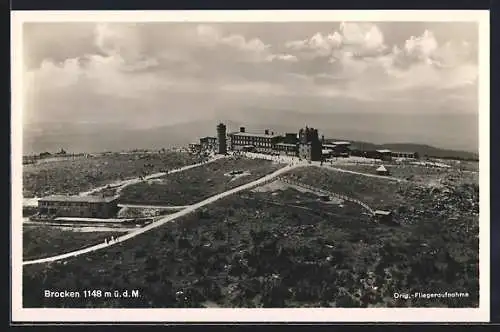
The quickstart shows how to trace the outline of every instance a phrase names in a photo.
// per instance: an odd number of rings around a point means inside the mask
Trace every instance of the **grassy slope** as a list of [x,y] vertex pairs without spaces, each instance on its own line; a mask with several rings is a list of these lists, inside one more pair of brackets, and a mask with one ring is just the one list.
[[[184,205],[197,202],[216,194],[255,180],[264,176],[284,166],[279,164],[274,164],[270,161],[265,160],[239,159],[222,159],[203,166],[181,172],[168,175],[162,178],[162,182],[151,181],[132,185],[124,189],[121,194],[120,202],[132,204]],[[234,180],[224,174],[234,170],[250,171],[250,175],[243,176]]]
[[126,155],[116,154],[106,155],[88,158],[80,157],[76,159],[66,159],[23,166],[23,197],[42,196],[52,194],[76,194],[104,184],[128,178],[159,172],[165,169],[175,168],[197,162],[197,158],[186,153],[168,152],[167,153]]
[[[405,165],[383,164],[390,172],[390,176],[393,177],[409,180],[420,183],[427,183],[434,182],[445,177],[448,177],[456,175],[460,176],[462,181],[466,181],[470,183],[478,183],[478,173],[469,172],[469,171],[457,173],[457,170],[453,168],[439,168],[423,167],[415,165]],[[371,174],[376,174],[376,169],[379,165],[367,165],[359,164],[357,165],[340,165],[335,167],[348,170]]]
[[[140,289],[142,297],[134,300],[87,300],[74,305],[106,307],[200,307],[208,302],[226,307],[341,306],[447,306],[456,307],[478,305],[478,257],[477,222],[455,192],[447,196],[438,191],[431,193],[417,187],[405,192],[406,200],[400,200],[399,219],[406,218],[406,222],[400,227],[373,224],[355,205],[340,208],[330,205],[320,207],[309,196],[290,191],[277,195],[247,192],[228,198],[173,223],[109,249],[73,259],[66,264],[31,266],[24,268],[24,306],[62,306],[57,300],[43,299],[38,296],[40,288],[107,288]],[[464,299],[394,301],[391,294],[402,291],[467,291],[471,297]],[[312,172],[306,181],[323,183],[327,188],[335,176],[331,174],[326,182],[324,174]],[[373,179],[363,179],[365,194],[375,189],[379,194],[384,184],[371,183]],[[379,291],[372,291],[363,280],[368,278],[368,272],[374,272],[374,284]],[[359,189],[360,183],[343,184],[345,190]],[[387,188],[381,195],[387,200],[396,199]],[[459,220],[448,219],[453,209],[460,214]],[[298,205],[311,209],[295,208],[291,205]],[[460,192],[464,198],[469,192]]]
[[51,226],[29,226],[25,225],[23,228],[23,260],[31,260],[41,258],[49,257],[57,254],[61,254],[86,247],[103,242],[105,238],[109,238],[112,236],[123,235],[123,232],[78,232],[67,230],[61,230]]

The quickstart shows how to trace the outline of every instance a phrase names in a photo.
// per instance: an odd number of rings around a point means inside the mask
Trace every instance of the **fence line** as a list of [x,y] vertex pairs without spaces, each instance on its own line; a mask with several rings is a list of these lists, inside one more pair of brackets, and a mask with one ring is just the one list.
[[322,189],[303,183],[280,176],[277,179],[283,182],[300,187],[304,188],[324,196],[334,197],[342,200],[351,202],[359,205],[368,211],[373,215],[375,214],[374,210],[367,204],[357,199],[338,193],[331,192],[326,190]]

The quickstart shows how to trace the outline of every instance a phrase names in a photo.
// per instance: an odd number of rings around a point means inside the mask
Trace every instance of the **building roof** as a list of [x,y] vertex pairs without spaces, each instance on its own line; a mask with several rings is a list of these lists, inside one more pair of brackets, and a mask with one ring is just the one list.
[[215,140],[218,138],[210,136],[205,136],[207,137],[200,137],[200,140]]
[[325,154],[331,153],[333,151],[330,149],[322,149],[322,153]]
[[56,202],[65,202],[98,203],[104,203],[111,202],[118,199],[118,197],[116,196],[110,196],[106,197],[98,196],[78,196],[58,195],[51,195],[53,196],[49,196],[42,198],[40,198],[39,201]]
[[391,214],[391,211],[377,210],[374,213],[377,215],[382,215],[386,216]]
[[351,143],[346,141],[333,141],[335,142],[330,142],[330,144],[337,145],[351,145]]
[[350,146],[350,143],[346,142],[337,142],[333,143],[324,143],[322,144],[325,148],[326,147],[334,149],[340,146]]
[[415,154],[415,152],[411,152],[399,151],[392,151],[392,153],[401,154]]
[[382,165],[380,166],[375,170],[381,172],[385,172],[388,170]]
[[277,143],[276,145],[282,146],[295,147],[297,146],[297,144],[285,143]]
[[260,137],[271,138],[280,137],[280,135],[274,134],[275,135],[270,134],[260,133],[236,132],[234,132],[230,134],[234,136],[241,136],[256,137]]
[[383,153],[391,153],[391,150],[387,149],[378,149],[380,150],[376,150],[376,152]]

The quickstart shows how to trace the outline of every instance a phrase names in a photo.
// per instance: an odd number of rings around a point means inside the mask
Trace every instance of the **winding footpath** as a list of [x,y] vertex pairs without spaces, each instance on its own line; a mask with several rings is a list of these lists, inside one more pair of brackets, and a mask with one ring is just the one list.
[[357,204],[368,211],[372,216],[375,212],[375,210],[371,208],[368,204],[362,201],[352,197],[338,193],[333,192],[306,184],[301,182],[288,179],[281,177],[277,178],[283,182],[290,185],[297,187],[303,188],[320,195],[325,195],[353,203]]
[[303,165],[288,165],[280,169],[261,178],[256,180],[213,196],[192,205],[180,211],[167,216],[138,230],[119,237],[114,242],[108,243],[103,243],[82,249],[67,253],[50,257],[23,262],[23,266],[57,261],[100,250],[133,238],[150,230],[161,226],[169,222],[175,221],[176,219],[189,214],[200,208],[241,191],[247,190],[268,183],[281,175]]
[[[205,206],[241,191],[252,189],[270,182],[293,169],[301,167],[324,167],[336,171],[350,173],[365,176],[401,182],[408,182],[407,180],[391,177],[352,171],[334,167],[326,164],[299,162],[292,162],[286,166],[259,179],[221,193],[215,195],[197,203],[188,206],[170,207],[174,209],[183,208],[180,211],[170,214],[159,220],[137,230],[116,238],[114,242],[106,243],[102,243],[75,251],[50,257],[23,262],[23,266],[44,263],[53,262],[100,250],[133,238],[150,230],[161,226],[169,222],[172,222],[181,217],[189,214]],[[197,167],[219,159],[225,156],[219,156],[211,159],[204,163],[194,164],[170,171],[167,173],[158,173],[147,176],[142,180],[138,179],[126,180],[121,182],[114,187],[119,186],[118,191],[131,184],[151,179]],[[79,195],[87,195],[103,189],[107,186],[104,186]],[[137,205],[137,207],[152,207],[149,206]],[[136,207],[133,205],[127,205],[130,207]]]
[[372,174],[355,171],[338,168],[330,165],[324,164],[322,166],[314,164],[311,166],[324,167],[325,167],[332,170],[340,172],[353,174],[363,176],[375,178],[378,178],[391,181],[402,182],[411,182],[405,179],[388,176],[382,175]]
[[[117,194],[119,194],[125,187],[145,181],[162,177],[163,176],[180,172],[184,171],[201,166],[202,166],[220,159],[225,158],[225,156],[218,155],[202,163],[198,163],[185,166],[165,172],[154,173],[142,178],[138,177],[107,184],[93,189],[88,191],[82,192],[77,195],[82,196],[88,196],[107,188],[117,188]],[[23,198],[23,206],[38,206],[38,198]]]
[[172,210],[177,210],[184,209],[190,206],[191,205],[176,206],[172,205],[170,206],[158,205],[138,204],[117,204],[119,208],[128,208],[151,209]]
[[151,174],[142,178],[138,177],[131,179],[125,180],[115,183],[109,184],[99,187],[93,189],[89,191],[80,193],[79,196],[87,196],[107,188],[107,187],[116,188],[118,187],[117,192],[118,195],[125,187],[145,181],[154,179],[162,177],[166,175],[172,174],[185,171],[194,168],[202,166],[220,159],[225,158],[225,156],[218,155],[205,162],[200,163],[192,164],[175,169],[171,170],[167,172],[162,172]]

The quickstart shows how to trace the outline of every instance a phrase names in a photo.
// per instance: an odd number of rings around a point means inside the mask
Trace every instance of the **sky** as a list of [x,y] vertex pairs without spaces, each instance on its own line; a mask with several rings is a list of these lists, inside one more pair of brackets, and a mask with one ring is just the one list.
[[23,48],[25,99],[23,116],[25,125],[50,121],[92,123],[119,123],[125,126],[142,128],[220,117],[231,112],[251,112],[251,108],[319,113],[341,113],[452,114],[478,114],[478,27],[476,23],[426,22],[355,22],[259,23],[62,23],[25,23],[23,29]]

